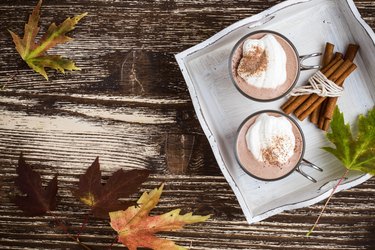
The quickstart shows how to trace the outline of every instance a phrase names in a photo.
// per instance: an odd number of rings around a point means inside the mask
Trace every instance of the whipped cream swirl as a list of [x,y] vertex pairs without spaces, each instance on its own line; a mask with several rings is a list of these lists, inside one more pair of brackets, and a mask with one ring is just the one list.
[[257,160],[274,166],[280,166],[288,162],[288,160],[294,155],[295,139],[291,122],[286,117],[276,117],[264,113],[260,115],[249,129],[246,135],[246,142],[248,148]]
[[238,74],[245,82],[258,88],[269,88],[274,89],[283,84],[286,80],[287,75],[286,64],[287,59],[286,54],[281,45],[272,34],[268,34],[260,39],[248,39],[243,42],[243,56],[237,69]]

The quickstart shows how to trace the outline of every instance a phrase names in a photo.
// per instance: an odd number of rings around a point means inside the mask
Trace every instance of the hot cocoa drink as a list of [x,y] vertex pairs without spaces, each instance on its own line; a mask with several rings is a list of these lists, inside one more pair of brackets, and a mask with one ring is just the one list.
[[259,101],[271,101],[280,98],[289,92],[295,85],[299,75],[299,58],[296,50],[289,40],[277,33],[266,31],[259,31],[250,34],[239,41],[233,49],[230,60],[230,68],[232,80],[237,88],[246,96]]
[[244,121],[239,130],[236,141],[236,156],[239,163],[245,171],[254,177],[264,180],[276,180],[284,177],[292,172],[302,159],[304,150],[304,139],[300,129],[296,123],[287,116],[275,111],[259,112],[254,114]]

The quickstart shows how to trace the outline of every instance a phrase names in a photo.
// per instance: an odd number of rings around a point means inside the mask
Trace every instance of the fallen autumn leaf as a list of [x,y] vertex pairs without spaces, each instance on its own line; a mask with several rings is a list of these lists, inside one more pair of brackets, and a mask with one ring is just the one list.
[[73,194],[82,202],[91,208],[94,216],[100,218],[108,218],[108,214],[109,212],[127,208],[129,205],[133,205],[134,203],[129,201],[127,202],[122,202],[117,199],[121,198],[125,198],[136,192],[144,181],[148,178],[150,171],[148,170],[135,170],[125,171],[121,169],[112,174],[105,185],[102,185],[101,180],[102,179],[99,161],[99,157],[97,157],[90,167],[87,170],[85,174],[81,175],[78,185],[78,189],[73,190]]
[[29,164],[27,164],[22,154],[21,154],[18,161],[17,174],[15,181],[16,186],[18,187],[21,192],[25,194],[25,196],[15,196],[15,202],[21,210],[23,210],[26,215],[33,216],[42,215],[49,211],[55,210],[56,206],[56,196],[58,188],[57,185],[57,175],[49,182],[46,188],[43,188],[40,174],[33,170]]
[[63,73],[67,70],[80,70],[80,68],[76,67],[73,61],[62,57],[59,55],[47,55],[45,51],[59,44],[65,43],[73,39],[65,35],[68,32],[73,30],[75,26],[87,13],[83,13],[72,18],[68,18],[58,26],[54,23],[51,24],[46,32],[39,42],[35,42],[36,37],[40,29],[38,25],[40,17],[40,8],[43,0],[40,0],[29,17],[28,21],[25,25],[24,31],[24,35],[22,39],[16,34],[9,30],[14,42],[16,49],[23,59],[28,65],[32,69],[43,76],[48,80],[48,77],[45,68],[51,68]]
[[182,229],[184,225],[206,221],[211,215],[204,216],[192,215],[192,213],[181,215],[180,214],[181,209],[176,209],[164,214],[156,216],[149,216],[150,211],[156,206],[159,201],[164,185],[163,183],[158,189],[156,188],[149,193],[144,192],[137,202],[139,206],[130,206],[127,210],[123,211],[110,212],[111,226],[114,230],[118,232],[118,241],[122,243],[130,249],[128,250],[135,250],[139,247],[144,247],[159,250],[177,250],[186,249],[186,248],[176,245],[173,241],[156,237],[154,234],[161,231],[173,231]]

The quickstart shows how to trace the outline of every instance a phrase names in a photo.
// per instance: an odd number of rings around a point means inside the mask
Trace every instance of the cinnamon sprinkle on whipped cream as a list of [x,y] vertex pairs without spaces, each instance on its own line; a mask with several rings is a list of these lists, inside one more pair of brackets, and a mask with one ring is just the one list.
[[248,84],[258,88],[267,88],[274,89],[284,84],[287,78],[287,72],[286,65],[287,59],[285,51],[273,34],[266,34],[265,36],[259,39],[249,39],[245,40],[242,46],[242,57],[237,68],[237,74]]
[[246,135],[247,146],[250,151],[257,160],[263,162],[268,165],[280,167],[288,162],[288,161],[293,155],[295,151],[295,137],[293,132],[292,125],[288,119],[284,117],[276,117],[263,113],[258,117],[254,123],[249,129]]
[[238,74],[243,75],[247,73],[251,74],[252,75],[258,75],[262,72],[265,71],[268,63],[267,53],[266,53],[265,49],[260,46],[253,46],[251,50],[246,53],[244,53],[244,55],[238,67]]
[[267,163],[272,166],[278,167],[282,166],[285,159],[289,159],[289,150],[291,145],[288,142],[288,138],[286,138],[282,136],[274,136],[271,145],[268,147],[261,150],[263,161]]

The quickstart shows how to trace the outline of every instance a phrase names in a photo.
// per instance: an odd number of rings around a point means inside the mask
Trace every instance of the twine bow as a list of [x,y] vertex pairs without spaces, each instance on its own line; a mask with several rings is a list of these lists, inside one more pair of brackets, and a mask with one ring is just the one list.
[[317,71],[314,75],[310,77],[308,81],[309,83],[308,85],[299,87],[292,90],[293,91],[289,94],[292,96],[297,96],[309,94],[316,94],[323,97],[338,97],[342,95],[344,90],[343,88],[337,85],[332,81],[327,78],[321,71]]

